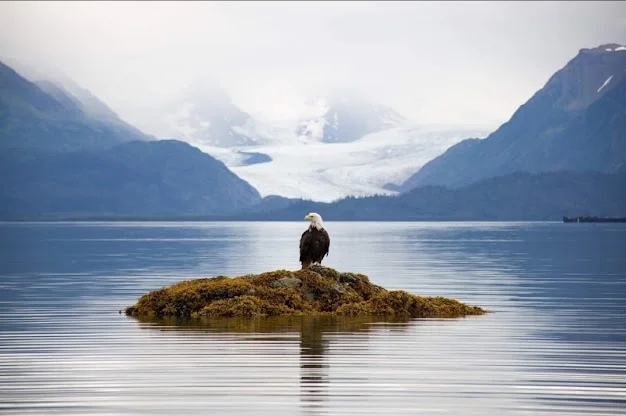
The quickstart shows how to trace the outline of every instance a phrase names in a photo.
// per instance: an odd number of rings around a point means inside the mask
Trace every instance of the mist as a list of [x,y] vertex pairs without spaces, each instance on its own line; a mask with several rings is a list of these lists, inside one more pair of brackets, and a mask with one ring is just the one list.
[[270,121],[296,117],[304,111],[305,99],[333,87],[355,88],[371,100],[390,106],[417,123],[431,123],[496,125],[503,122],[580,49],[607,43],[626,43],[626,3],[618,2],[109,2],[1,2],[0,7],[0,59],[16,60],[44,71],[59,71],[89,90],[131,123],[141,120],[150,107],[162,105],[201,85],[218,85],[225,88],[240,108]]

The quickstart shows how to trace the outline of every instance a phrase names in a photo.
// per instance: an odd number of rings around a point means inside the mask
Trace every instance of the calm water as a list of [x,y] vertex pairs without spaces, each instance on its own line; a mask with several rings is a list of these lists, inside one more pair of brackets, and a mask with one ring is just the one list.
[[142,323],[117,313],[145,292],[183,279],[297,268],[297,243],[306,223],[0,223],[0,412],[4,414],[260,414],[283,415],[403,414],[446,415],[626,415],[626,224],[491,223],[326,223],[332,239],[327,266],[367,274],[374,283],[419,294],[448,296],[495,311],[490,315],[460,319],[383,322],[297,319],[273,321],[216,322],[210,327],[179,327]]

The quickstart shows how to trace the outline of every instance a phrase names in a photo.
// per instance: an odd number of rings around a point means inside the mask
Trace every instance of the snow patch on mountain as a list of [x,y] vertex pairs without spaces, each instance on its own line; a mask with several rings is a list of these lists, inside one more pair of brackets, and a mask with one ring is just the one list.
[[598,89],[597,92],[600,93],[605,86],[610,82],[613,77],[613,75],[610,75]]
[[175,135],[184,140],[193,140],[195,135],[198,131],[198,128],[194,127],[189,121],[193,107],[193,103],[185,103],[176,113],[165,115],[165,121],[171,131],[175,133],[169,133]]
[[296,135],[301,139],[315,142],[338,143],[355,141],[368,134],[398,127],[406,123],[406,119],[391,108],[383,105],[371,103],[364,97],[355,91],[344,89],[334,89],[321,94],[313,99],[309,99],[310,111],[308,115],[303,115],[296,129]]
[[626,51],[626,46],[616,45],[613,47],[609,47],[605,49],[608,53],[609,52]]
[[306,120],[302,121],[300,125],[297,130],[297,135],[305,139],[309,139],[315,141],[322,141],[324,136],[324,129],[326,125],[326,120],[322,117],[319,118]]

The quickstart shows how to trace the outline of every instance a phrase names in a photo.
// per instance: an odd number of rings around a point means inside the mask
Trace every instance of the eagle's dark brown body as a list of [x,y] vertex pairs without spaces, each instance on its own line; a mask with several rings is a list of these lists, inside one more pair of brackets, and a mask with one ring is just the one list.
[[312,225],[302,234],[300,242],[300,261],[302,265],[302,268],[306,268],[315,263],[321,264],[322,260],[329,252],[330,239],[328,233],[323,228],[319,229]]

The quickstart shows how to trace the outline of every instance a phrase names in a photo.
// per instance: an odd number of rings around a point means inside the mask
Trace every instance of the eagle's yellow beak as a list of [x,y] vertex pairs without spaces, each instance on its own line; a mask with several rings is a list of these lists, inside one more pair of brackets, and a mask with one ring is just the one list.
[[311,217],[308,215],[307,215],[303,218],[306,220],[311,220]]

